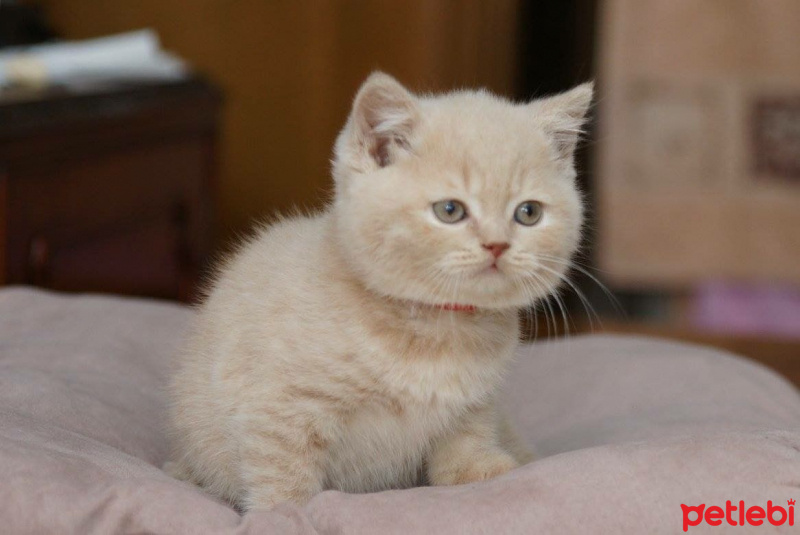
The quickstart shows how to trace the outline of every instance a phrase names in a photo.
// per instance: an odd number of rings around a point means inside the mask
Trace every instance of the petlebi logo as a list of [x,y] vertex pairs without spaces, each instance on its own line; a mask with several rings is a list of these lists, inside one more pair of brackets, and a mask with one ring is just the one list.
[[681,504],[683,516],[683,531],[687,532],[690,527],[700,525],[703,521],[711,526],[720,526],[723,521],[732,526],[760,526],[766,522],[774,526],[780,526],[786,524],[794,527],[794,511],[795,499],[789,499],[786,508],[779,505],[774,505],[772,501],[768,501],[766,507],[755,505],[748,507],[743,500],[735,504],[728,499],[724,507],[713,505],[708,507],[704,504],[693,506]]

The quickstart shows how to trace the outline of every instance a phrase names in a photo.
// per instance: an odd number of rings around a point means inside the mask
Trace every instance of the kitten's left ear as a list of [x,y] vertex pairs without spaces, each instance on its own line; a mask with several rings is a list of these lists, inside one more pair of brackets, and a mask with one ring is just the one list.
[[346,160],[352,167],[365,171],[390,165],[401,151],[409,149],[411,136],[419,120],[419,112],[415,97],[392,77],[381,72],[375,72],[368,77],[361,87],[355,99],[350,117],[337,145],[337,158]]
[[593,98],[594,82],[587,82],[561,94],[534,101],[530,104],[537,110],[537,116],[544,126],[545,132],[553,141],[557,158],[561,160],[568,160],[572,158],[587,118],[586,115]]

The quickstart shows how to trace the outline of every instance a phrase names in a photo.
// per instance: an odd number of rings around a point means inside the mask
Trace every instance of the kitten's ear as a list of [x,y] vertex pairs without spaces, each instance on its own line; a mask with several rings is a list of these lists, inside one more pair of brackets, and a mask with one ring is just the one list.
[[544,126],[546,134],[552,139],[558,160],[571,160],[578,142],[587,118],[586,116],[594,94],[594,82],[586,82],[566,92],[550,97],[535,101],[531,105],[535,107],[539,119]]
[[355,160],[349,162],[352,166],[364,170],[377,167],[385,167],[391,164],[399,151],[409,149],[411,136],[419,118],[418,106],[414,96],[392,77],[381,72],[375,72],[364,82],[357,94],[347,126],[337,146],[337,157]]

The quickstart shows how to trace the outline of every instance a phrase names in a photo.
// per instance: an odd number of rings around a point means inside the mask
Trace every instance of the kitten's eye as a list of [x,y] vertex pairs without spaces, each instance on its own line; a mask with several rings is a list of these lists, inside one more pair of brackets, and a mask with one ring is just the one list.
[[466,218],[467,214],[466,207],[460,201],[454,200],[445,200],[443,201],[435,202],[433,205],[433,210],[438,219],[445,223],[451,224],[456,223]]
[[514,220],[519,223],[526,226],[532,226],[539,222],[543,214],[543,207],[541,203],[537,201],[526,201],[517,206],[514,213]]

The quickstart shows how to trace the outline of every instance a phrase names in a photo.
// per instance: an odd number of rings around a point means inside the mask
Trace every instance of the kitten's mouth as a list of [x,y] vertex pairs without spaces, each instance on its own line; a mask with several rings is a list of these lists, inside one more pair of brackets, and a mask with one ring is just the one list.
[[498,261],[494,261],[481,271],[483,272],[481,273],[490,274],[501,274],[502,272],[497,262]]

